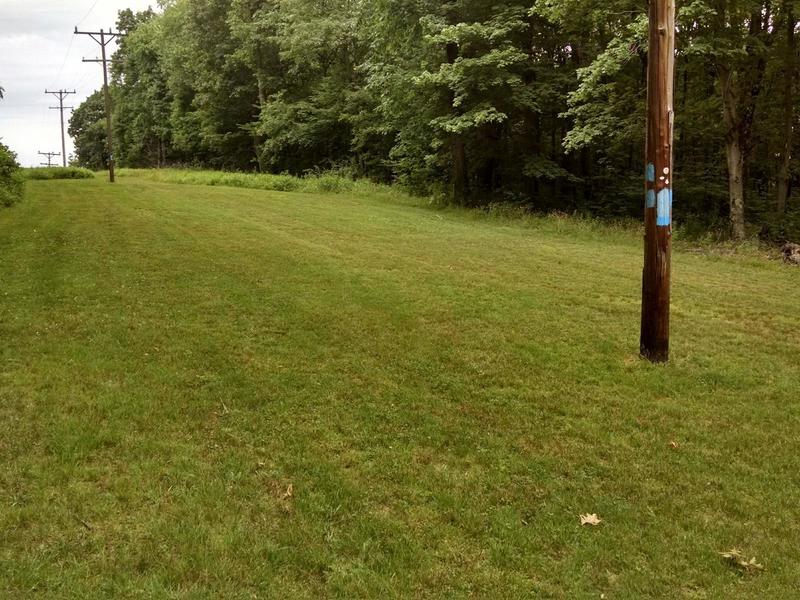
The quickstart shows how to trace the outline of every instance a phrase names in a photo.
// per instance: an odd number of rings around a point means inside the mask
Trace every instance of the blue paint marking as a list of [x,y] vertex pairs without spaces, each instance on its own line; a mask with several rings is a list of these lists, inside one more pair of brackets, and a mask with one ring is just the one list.
[[654,190],[648,190],[646,200],[646,208],[650,209],[656,207],[656,194]]
[[659,192],[657,199],[657,215],[656,222],[657,226],[669,226],[671,223],[672,193],[672,189],[666,188]]
[[653,183],[655,182],[656,173],[655,169],[655,165],[652,163],[648,163],[646,169],[646,177],[648,182]]

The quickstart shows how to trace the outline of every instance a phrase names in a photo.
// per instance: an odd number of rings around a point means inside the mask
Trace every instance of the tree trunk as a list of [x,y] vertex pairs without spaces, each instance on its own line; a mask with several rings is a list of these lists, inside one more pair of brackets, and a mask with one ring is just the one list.
[[740,95],[737,83],[737,78],[726,65],[718,64],[717,68],[720,81],[724,120],[726,131],[726,155],[728,171],[731,234],[736,241],[745,238],[745,229],[744,208],[745,204],[744,187],[744,175],[745,145],[742,138],[743,123],[741,118]]
[[466,205],[469,194],[466,151],[465,145],[461,136],[457,135],[453,138],[451,146],[452,156],[453,200],[458,205]]
[[796,22],[792,0],[784,0],[783,9],[786,20],[786,48],[784,74],[784,112],[783,127],[784,139],[781,151],[781,162],[777,179],[777,210],[781,215],[785,212],[790,190],[789,184],[793,142],[794,110],[793,104],[794,100],[794,85],[796,77],[796,45],[795,32]]
[[[470,193],[469,186],[468,165],[466,147],[463,136],[459,134],[453,134],[451,141],[452,167],[452,178],[453,200],[457,205],[466,205]],[[458,57],[459,49],[457,44],[451,42],[447,44],[446,50],[448,63],[453,65]],[[453,111],[459,112],[453,105],[455,101],[455,94],[453,91],[450,98],[450,104]]]
[[[720,87],[726,138],[726,149],[729,179],[731,232],[734,239],[742,239],[745,234],[745,167],[753,146],[753,128],[758,100],[763,88],[764,74],[766,70],[766,48],[770,45],[773,19],[770,3],[758,3],[758,7],[742,24],[748,26],[749,33],[743,41],[747,59],[718,56],[716,67]],[[729,27],[728,18],[724,9],[718,13],[720,31],[724,31]]]
[[255,160],[258,172],[261,173],[265,172],[265,167],[261,150],[264,140],[264,136],[258,133],[258,125],[265,105],[267,100],[267,96],[266,87],[263,79],[260,74],[261,70],[259,59],[258,61],[256,77],[258,100],[257,113],[253,115],[252,121],[253,147]]
[[734,239],[741,240],[745,238],[745,226],[744,209],[745,205],[744,192],[744,155],[740,141],[736,135],[728,138],[726,145],[726,150],[729,178],[730,214],[731,232]]

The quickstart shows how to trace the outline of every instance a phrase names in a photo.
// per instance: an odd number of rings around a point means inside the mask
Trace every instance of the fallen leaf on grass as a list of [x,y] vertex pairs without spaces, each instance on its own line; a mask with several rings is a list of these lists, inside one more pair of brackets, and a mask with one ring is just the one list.
[[745,555],[742,554],[740,550],[734,548],[726,552],[721,552],[720,554],[728,564],[746,573],[751,573],[764,570],[764,566],[756,562],[755,556],[748,561]]
[[293,497],[293,484],[290,483],[285,493],[283,494],[282,499],[285,500],[289,499]]
[[672,441],[669,443],[669,447],[674,450],[679,448],[678,442]]
[[85,528],[90,531],[94,530],[93,529],[92,525],[87,522],[76,515],[72,516]]
[[596,514],[585,514],[580,516],[581,525],[588,525],[595,526],[599,525],[602,521]]

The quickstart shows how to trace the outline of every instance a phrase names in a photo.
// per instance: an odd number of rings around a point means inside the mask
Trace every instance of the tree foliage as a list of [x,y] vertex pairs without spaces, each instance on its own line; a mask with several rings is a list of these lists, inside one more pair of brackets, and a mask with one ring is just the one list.
[[19,166],[16,155],[6,146],[0,142],[0,207],[7,207],[13,205],[21,198],[23,186],[22,179],[19,172]]
[[106,139],[105,106],[102,92],[97,91],[86,99],[72,114],[69,122],[68,133],[73,138],[75,145],[75,161],[78,165],[95,170],[106,168],[107,164]]
[[[231,170],[297,173],[333,169],[385,181],[396,181],[422,192],[436,191],[454,203],[479,206],[502,200],[523,203],[535,209],[579,211],[602,215],[640,215],[641,209],[647,52],[647,8],[638,0],[371,0],[174,0],[164,3],[163,13],[122,11],[119,24],[130,33],[120,46],[113,78],[117,156],[127,166],[193,165]],[[676,218],[708,225],[730,221],[734,235],[743,236],[746,218],[769,236],[786,237],[799,209],[790,192],[797,179],[794,93],[797,79],[795,0],[688,0],[680,5],[676,81]],[[73,117],[79,163],[96,167],[103,159],[97,98],[93,97]]]

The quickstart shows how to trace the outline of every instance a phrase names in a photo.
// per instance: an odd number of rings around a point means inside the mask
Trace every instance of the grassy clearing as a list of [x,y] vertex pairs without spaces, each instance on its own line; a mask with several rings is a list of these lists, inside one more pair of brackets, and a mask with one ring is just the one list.
[[[11,597],[339,597],[766,598],[792,597],[800,580],[797,459],[800,442],[800,323],[797,318],[799,271],[753,257],[675,253],[674,362],[658,368],[636,358],[641,245],[635,235],[552,218],[523,226],[350,194],[320,195],[170,185],[128,176],[112,187],[99,180],[28,183],[26,202],[0,213],[0,502],[0,595]],[[718,554],[735,547],[765,566],[765,571],[746,575]],[[596,528],[579,526],[580,513],[597,513],[603,522]]]
[[[370,199],[378,199],[418,207],[435,207],[443,215],[457,215],[461,218],[487,220],[506,225],[559,231],[566,227],[568,231],[579,230],[584,234],[591,232],[601,241],[607,240],[609,235],[639,240],[643,233],[641,221],[628,219],[611,220],[582,215],[558,213],[547,214],[532,212],[527,207],[510,203],[495,203],[480,209],[465,209],[446,206],[433,197],[411,197],[399,187],[377,184],[364,179],[355,180],[332,172],[300,178],[288,175],[261,174],[182,169],[122,169],[117,171],[120,177],[165,183],[238,188],[318,194],[343,194]],[[743,242],[731,242],[719,231],[704,229],[700,232],[694,223],[677,222],[674,234],[674,242],[678,249],[721,255],[739,254],[764,259],[776,259],[780,256],[776,246],[761,244],[756,239]]]

